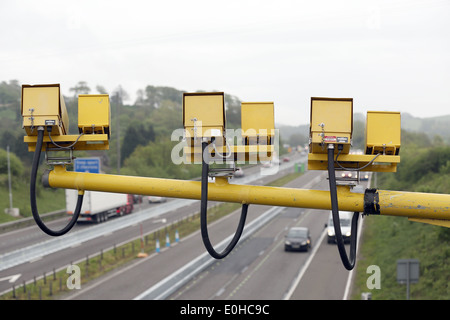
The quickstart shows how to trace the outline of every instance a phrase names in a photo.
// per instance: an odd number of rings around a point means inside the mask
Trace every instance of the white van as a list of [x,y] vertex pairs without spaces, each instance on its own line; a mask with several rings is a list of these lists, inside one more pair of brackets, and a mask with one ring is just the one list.
[[[354,213],[352,212],[344,211],[340,211],[339,214],[340,223],[341,227],[341,232],[343,237],[344,243],[348,243],[350,242],[351,234],[351,221]],[[333,221],[332,214],[330,211],[330,213],[327,226],[328,236],[328,243],[336,243],[336,240],[334,226]]]

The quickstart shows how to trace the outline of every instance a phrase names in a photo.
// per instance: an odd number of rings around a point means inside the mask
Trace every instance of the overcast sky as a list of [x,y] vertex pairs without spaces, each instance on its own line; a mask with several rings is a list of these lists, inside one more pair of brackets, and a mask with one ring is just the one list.
[[378,1],[313,1],[285,0],[269,1],[255,0],[199,1],[195,0],[121,1],[38,1],[0,0],[0,81],[16,79],[23,84],[60,83],[64,94],[79,81],[86,81],[95,94],[96,85],[103,85],[110,93],[120,85],[132,96],[128,103],[133,103],[138,89],[144,89],[146,85],[168,86],[187,91],[222,91],[236,96],[243,101],[274,101],[276,123],[296,125],[309,123],[310,98],[314,96],[354,98],[354,113],[379,110],[407,112],[417,117],[430,117],[450,114],[450,0]]

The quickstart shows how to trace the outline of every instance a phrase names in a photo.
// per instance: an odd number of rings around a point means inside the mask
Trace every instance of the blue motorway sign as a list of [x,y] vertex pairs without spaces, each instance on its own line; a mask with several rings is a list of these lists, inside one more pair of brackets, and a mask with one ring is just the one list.
[[98,158],[76,158],[74,161],[74,171],[77,172],[100,173],[100,159]]

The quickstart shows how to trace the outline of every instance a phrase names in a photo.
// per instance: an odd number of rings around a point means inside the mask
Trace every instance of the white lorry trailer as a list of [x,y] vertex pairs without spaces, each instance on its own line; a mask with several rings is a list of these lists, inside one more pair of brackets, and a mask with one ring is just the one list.
[[[120,216],[131,213],[133,210],[133,196],[126,194],[112,193],[92,191],[85,191],[80,214],[78,221],[86,221],[98,223],[105,221],[114,216]],[[66,210],[69,215],[72,215],[77,203],[78,190],[66,189]]]

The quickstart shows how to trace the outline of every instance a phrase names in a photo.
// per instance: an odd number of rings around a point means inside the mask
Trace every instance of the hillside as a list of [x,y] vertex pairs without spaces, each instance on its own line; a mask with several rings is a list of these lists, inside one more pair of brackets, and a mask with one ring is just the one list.
[[[371,292],[373,300],[401,300],[406,298],[406,287],[396,282],[396,265],[398,259],[418,259],[420,264],[420,275],[419,282],[410,286],[410,299],[419,300],[446,300],[450,299],[449,285],[450,281],[450,228],[429,225],[410,221],[406,218],[385,216],[380,216],[369,216],[365,218],[364,223],[365,228],[360,246],[360,259],[357,264],[357,287],[353,299],[360,299],[362,292]],[[450,194],[450,146],[446,146],[437,139],[432,140],[420,133],[403,131],[405,144],[402,141],[401,162],[396,173],[378,173],[371,186],[384,190],[394,190],[446,194]],[[369,265],[378,265],[381,271],[381,288],[369,290],[366,284],[369,275],[366,271]]]

